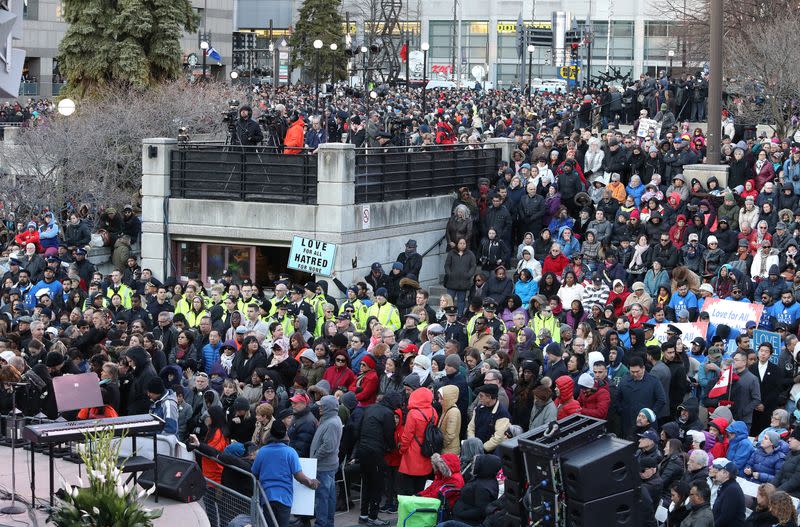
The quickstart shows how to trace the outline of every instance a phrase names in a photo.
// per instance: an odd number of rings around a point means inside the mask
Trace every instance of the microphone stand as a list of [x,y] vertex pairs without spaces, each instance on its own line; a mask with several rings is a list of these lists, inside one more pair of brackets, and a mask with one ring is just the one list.
[[0,513],[4,514],[13,515],[21,514],[26,512],[27,508],[16,503],[16,473],[15,466],[16,448],[15,448],[18,429],[17,425],[18,415],[18,410],[16,406],[16,388],[25,387],[28,383],[23,383],[6,382],[5,386],[11,386],[13,423],[13,428],[11,438],[12,460],[12,493],[11,504],[0,509]]

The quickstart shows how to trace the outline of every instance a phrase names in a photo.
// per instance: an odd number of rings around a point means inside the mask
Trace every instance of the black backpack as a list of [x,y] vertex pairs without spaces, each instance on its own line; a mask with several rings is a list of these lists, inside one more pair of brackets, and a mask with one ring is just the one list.
[[430,457],[435,453],[440,453],[443,449],[444,438],[441,430],[436,426],[435,419],[435,414],[429,420],[420,409],[414,409],[419,412],[427,422],[424,433],[424,439],[420,442],[415,436],[415,440],[420,447],[421,454],[426,457]]

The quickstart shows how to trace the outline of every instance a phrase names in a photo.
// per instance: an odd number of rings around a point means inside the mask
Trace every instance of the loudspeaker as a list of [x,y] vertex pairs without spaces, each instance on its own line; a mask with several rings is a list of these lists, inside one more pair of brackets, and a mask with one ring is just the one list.
[[517,516],[524,516],[526,513],[522,500],[524,499],[526,482],[518,482],[507,478],[504,483],[504,492],[503,496],[506,505],[505,510],[510,514]]
[[522,481],[526,480],[525,464],[522,451],[518,440],[534,436],[535,431],[528,431],[528,432],[504,441],[496,448],[496,453],[501,460],[503,472],[505,477],[518,481]]
[[638,466],[635,456],[636,444],[610,436],[604,436],[593,442],[564,454],[562,458],[562,473],[564,489],[570,501],[587,502],[633,489],[640,485]]
[[639,491],[635,489],[619,493],[599,499],[587,502],[579,502],[569,499],[567,500],[568,518],[567,526],[572,527],[607,527],[611,525],[618,527],[639,527],[637,505]]
[[[156,490],[159,496],[168,498],[187,503],[199,500],[203,497],[206,488],[205,479],[201,470],[196,462],[164,455],[158,455],[158,474]],[[150,488],[153,483],[153,469],[143,472],[138,479],[138,483],[144,488]]]

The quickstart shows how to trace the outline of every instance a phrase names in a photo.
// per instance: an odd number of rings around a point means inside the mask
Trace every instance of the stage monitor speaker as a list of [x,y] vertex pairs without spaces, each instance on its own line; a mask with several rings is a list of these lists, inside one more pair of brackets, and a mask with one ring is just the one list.
[[633,489],[588,502],[578,502],[571,499],[567,500],[568,519],[567,526],[572,527],[607,527],[611,525],[618,527],[639,527],[638,519],[639,513],[637,508],[639,495],[639,490]]
[[638,466],[635,456],[636,444],[610,436],[603,436],[594,442],[571,451],[563,455],[561,465],[564,489],[569,500],[580,502],[587,502],[633,489],[640,485]]
[[534,436],[535,431],[528,431],[528,432],[504,441],[497,448],[496,453],[500,458],[502,462],[502,467],[505,477],[520,482],[526,480],[525,465],[522,452],[518,440]]
[[[158,455],[158,474],[156,490],[159,496],[168,498],[187,503],[197,501],[203,497],[206,487],[205,479],[199,465],[195,462],[164,455]],[[138,479],[138,483],[144,488],[150,488],[153,483],[153,469],[143,472]]]

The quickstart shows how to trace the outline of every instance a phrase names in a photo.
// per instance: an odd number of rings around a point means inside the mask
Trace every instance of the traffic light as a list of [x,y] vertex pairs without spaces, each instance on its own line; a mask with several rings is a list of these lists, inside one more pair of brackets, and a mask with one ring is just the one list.
[[578,54],[579,44],[577,43],[572,43],[571,46],[571,59],[573,60],[577,60],[578,58]]

